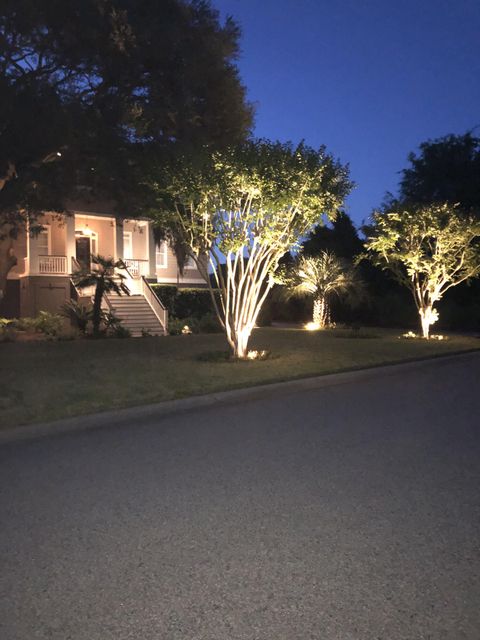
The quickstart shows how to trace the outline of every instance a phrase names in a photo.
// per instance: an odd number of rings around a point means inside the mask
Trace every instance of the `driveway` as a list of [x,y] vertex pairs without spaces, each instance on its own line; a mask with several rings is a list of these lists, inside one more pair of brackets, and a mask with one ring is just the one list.
[[5,445],[0,448],[0,639],[5,640],[407,640],[479,640],[480,628],[480,355],[474,354],[422,364],[417,369],[326,388],[262,398],[131,425]]

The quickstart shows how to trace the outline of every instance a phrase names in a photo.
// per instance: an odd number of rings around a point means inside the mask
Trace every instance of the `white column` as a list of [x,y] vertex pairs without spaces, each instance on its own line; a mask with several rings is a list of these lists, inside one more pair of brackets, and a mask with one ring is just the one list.
[[148,249],[149,271],[149,277],[156,279],[156,246],[154,238],[153,229],[153,225],[149,222],[147,223],[148,241],[147,245]]
[[66,215],[65,220],[65,251],[67,259],[67,272],[72,274],[73,268],[73,260],[76,256],[75,231],[75,213],[70,215]]
[[115,236],[115,255],[114,257],[115,261],[119,260],[123,260],[123,220],[117,219],[116,218],[116,222],[114,230]]

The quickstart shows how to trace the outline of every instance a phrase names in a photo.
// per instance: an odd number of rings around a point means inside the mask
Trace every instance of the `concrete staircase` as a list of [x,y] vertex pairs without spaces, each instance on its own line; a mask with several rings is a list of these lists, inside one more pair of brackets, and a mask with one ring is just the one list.
[[114,294],[106,296],[110,311],[122,321],[122,325],[131,332],[132,337],[142,337],[142,332],[147,332],[151,335],[166,335],[166,330],[155,313],[144,295],[140,294],[127,296],[127,295],[120,296]]

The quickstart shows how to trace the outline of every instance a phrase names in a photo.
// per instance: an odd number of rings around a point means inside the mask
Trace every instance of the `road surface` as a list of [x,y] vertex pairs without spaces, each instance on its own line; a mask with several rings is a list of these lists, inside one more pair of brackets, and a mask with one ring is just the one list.
[[278,395],[122,427],[8,444],[0,447],[0,639],[5,640],[405,640],[479,640],[480,629],[480,356],[473,354],[446,361],[432,361],[406,373],[374,376],[370,379],[317,390]]

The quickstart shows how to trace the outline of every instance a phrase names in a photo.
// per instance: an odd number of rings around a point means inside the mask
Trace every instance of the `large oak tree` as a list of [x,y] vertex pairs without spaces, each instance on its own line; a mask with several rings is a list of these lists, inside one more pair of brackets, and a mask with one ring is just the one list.
[[150,199],[144,179],[145,166],[175,149],[188,150],[200,148],[218,149],[244,139],[252,125],[252,109],[247,103],[235,63],[238,47],[239,30],[230,18],[223,25],[209,2],[179,0],[56,0],[3,0],[0,18],[0,231],[0,298],[9,269],[16,261],[12,241],[28,221],[33,222],[41,210],[65,211],[67,199],[78,192],[78,186],[93,199],[109,199],[115,202],[119,214],[133,215],[144,208]]

